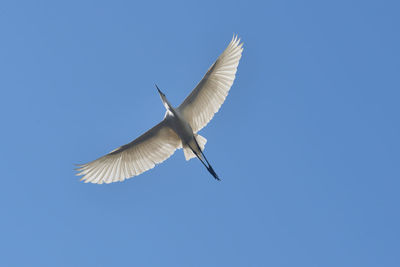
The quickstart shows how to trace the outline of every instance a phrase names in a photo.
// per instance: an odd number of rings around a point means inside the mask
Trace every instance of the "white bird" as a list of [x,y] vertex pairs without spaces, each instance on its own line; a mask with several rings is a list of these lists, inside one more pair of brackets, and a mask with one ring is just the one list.
[[77,175],[82,177],[82,181],[100,184],[121,181],[138,175],[150,169],[169,158],[177,149],[183,148],[184,154],[186,160],[197,157],[212,175],[215,179],[219,180],[218,176],[213,169],[204,155],[203,151],[207,140],[197,133],[208,124],[223,103],[234,81],[237,69],[243,50],[239,37],[235,36],[224,51],[211,66],[203,78],[186,99],[175,109],[156,85],[166,112],[163,120],[148,131],[133,141],[114,150],[108,154],[88,163],[79,165],[77,169]]

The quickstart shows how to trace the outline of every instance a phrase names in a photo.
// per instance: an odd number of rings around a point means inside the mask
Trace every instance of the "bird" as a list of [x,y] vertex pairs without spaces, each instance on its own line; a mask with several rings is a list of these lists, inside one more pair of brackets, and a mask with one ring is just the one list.
[[178,107],[173,107],[159,87],[155,85],[166,111],[165,115],[162,121],[130,143],[121,146],[107,154],[93,161],[83,164],[77,164],[77,176],[82,176],[81,181],[99,184],[116,182],[131,178],[153,168],[167,159],[178,149],[182,148],[187,161],[193,158],[197,157],[216,180],[221,180],[208,161],[203,152],[207,139],[197,133],[208,124],[225,100],[234,81],[243,49],[243,44],[238,36],[234,35],[227,47],[207,71],[205,75],[193,90]]

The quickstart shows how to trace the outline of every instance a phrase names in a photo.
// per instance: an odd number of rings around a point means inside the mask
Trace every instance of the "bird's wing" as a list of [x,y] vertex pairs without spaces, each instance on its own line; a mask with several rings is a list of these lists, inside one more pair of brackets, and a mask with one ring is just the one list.
[[216,61],[209,69],[203,78],[187,98],[182,103],[178,108],[178,109],[185,119],[191,126],[194,132],[196,133],[208,124],[223,103],[233,83],[241,56],[243,49],[242,47],[243,43],[240,43],[240,39],[235,36],[234,37],[225,50]]
[[114,150],[108,154],[93,161],[85,164],[79,165],[77,169],[79,171],[78,176],[83,175],[82,180],[86,182],[98,183],[98,184],[115,182],[124,180],[131,177],[136,176],[152,168],[157,164],[161,163],[172,155],[181,145],[181,139],[166,125],[166,121],[164,120],[133,141]]

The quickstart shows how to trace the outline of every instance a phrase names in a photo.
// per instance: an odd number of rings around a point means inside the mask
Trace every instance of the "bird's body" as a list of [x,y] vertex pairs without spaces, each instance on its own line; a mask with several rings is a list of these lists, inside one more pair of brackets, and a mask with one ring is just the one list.
[[172,107],[172,109],[167,111],[164,120],[166,120],[170,128],[178,135],[182,142],[182,146],[183,146],[190,143],[193,139],[194,134],[192,129],[190,125],[184,118],[180,113],[179,110],[176,109]]
[[83,175],[82,181],[96,183],[109,183],[126,179],[140,174],[152,168],[157,164],[162,162],[172,155],[176,149],[183,148],[186,161],[196,156],[212,175],[215,179],[219,180],[218,176],[209,163],[203,152],[207,140],[198,133],[212,118],[224,101],[233,82],[241,55],[243,49],[238,38],[234,37],[226,49],[208,71],[201,81],[181,105],[175,108],[171,105],[160,89],[156,86],[166,110],[166,114],[161,122],[132,142],[118,148],[100,158],[86,164],[79,165],[77,175]]
[[[164,118],[165,123],[166,127],[170,128],[181,140],[182,147],[184,151],[186,159],[189,160],[195,155],[202,163],[213,176],[215,179],[220,180],[218,176],[213,169],[204,155],[202,151],[204,147],[206,140],[205,138],[193,132],[193,130],[189,123],[184,118],[183,114],[181,114],[180,110],[173,107],[167,101],[167,111]],[[163,101],[164,103],[163,93],[157,88],[161,95]]]
[[[189,123],[185,120],[183,115],[181,115],[179,110],[173,107],[169,107],[164,118],[165,123],[166,127],[170,128],[179,138],[181,141],[182,147],[186,153],[191,153],[198,157],[215,178],[219,180],[218,176],[215,173],[212,169],[211,164],[207,166],[204,161],[205,159],[208,164],[208,162],[202,152],[202,147],[201,149],[199,143],[202,144],[202,141],[196,139],[204,138],[194,133]],[[186,156],[187,159],[190,159],[189,156]]]

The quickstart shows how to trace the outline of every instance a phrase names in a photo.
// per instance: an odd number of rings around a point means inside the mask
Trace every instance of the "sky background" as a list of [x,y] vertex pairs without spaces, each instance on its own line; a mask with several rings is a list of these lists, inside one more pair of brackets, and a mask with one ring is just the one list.
[[[400,193],[400,129],[399,120],[400,79],[399,1],[280,1],[158,1],[2,1],[0,5],[0,100],[1,136],[0,239],[0,266],[328,266],[400,266]],[[208,126],[199,133],[209,139],[204,152],[223,181],[216,182],[198,160],[185,161],[182,151],[178,151],[164,163],[138,177],[109,185],[83,184],[75,174],[73,164],[88,162],[137,137],[162,119],[165,111],[154,85],[158,84],[173,104],[178,105],[190,92],[230,41],[235,32],[244,40],[244,49],[234,84],[224,105]]]

